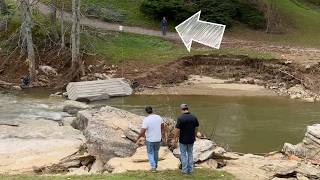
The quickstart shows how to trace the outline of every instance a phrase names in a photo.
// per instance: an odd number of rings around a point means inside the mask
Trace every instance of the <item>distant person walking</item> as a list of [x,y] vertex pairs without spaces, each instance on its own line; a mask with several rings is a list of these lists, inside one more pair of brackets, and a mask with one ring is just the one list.
[[168,23],[166,19],[166,17],[163,17],[162,21],[161,22],[161,29],[163,36],[166,36],[167,29]]
[[181,104],[180,109],[181,107],[182,116],[178,117],[172,142],[173,145],[176,145],[179,137],[180,157],[180,158],[182,165],[182,173],[187,174],[191,174],[193,171],[194,164],[193,157],[193,146],[196,139],[196,137],[199,125],[198,119],[193,115],[189,112],[189,109],[187,104]]
[[158,166],[159,152],[162,136],[164,132],[163,130],[164,126],[163,120],[160,116],[153,113],[153,110],[151,106],[146,106],[145,110],[148,115],[148,116],[144,118],[141,130],[138,138],[137,139],[136,144],[140,144],[141,140],[142,137],[146,137],[146,142],[148,158],[151,166],[151,171],[155,173]]

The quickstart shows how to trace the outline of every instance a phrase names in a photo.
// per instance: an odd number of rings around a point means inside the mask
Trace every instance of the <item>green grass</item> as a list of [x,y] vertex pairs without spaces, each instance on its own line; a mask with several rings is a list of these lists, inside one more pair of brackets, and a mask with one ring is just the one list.
[[307,7],[306,3],[301,3],[301,1],[293,0],[277,0],[276,4],[283,17],[285,17],[285,20],[290,22],[288,26],[288,32],[281,34],[269,34],[262,32],[248,30],[246,27],[238,26],[232,29],[231,35],[237,37],[241,39],[248,39],[258,41],[263,41],[282,44],[287,45],[299,46],[308,47],[320,47],[320,14],[320,10],[316,8]]
[[230,180],[235,178],[226,172],[210,170],[202,169],[197,169],[193,175],[183,175],[178,171],[169,171],[154,173],[146,172],[142,171],[130,172],[122,174],[102,175],[79,176],[26,176],[22,175],[12,176],[0,176],[0,180],[100,180],[104,179],[113,180],[179,180],[184,179],[207,180]]
[[110,63],[119,63],[125,61],[138,61],[146,63],[155,64],[159,64],[168,62],[184,56],[188,56],[202,54],[229,55],[245,55],[252,58],[267,59],[271,59],[279,57],[275,54],[246,49],[240,49],[230,48],[217,50],[210,48],[197,47],[196,44],[192,49],[190,54],[182,44],[182,43],[173,42],[163,39],[159,37],[155,37],[144,35],[139,35],[127,33],[109,32],[108,34],[100,35],[99,36],[87,34],[83,34],[82,38],[82,42],[85,43],[84,48],[88,50],[88,53],[97,54],[105,59]]

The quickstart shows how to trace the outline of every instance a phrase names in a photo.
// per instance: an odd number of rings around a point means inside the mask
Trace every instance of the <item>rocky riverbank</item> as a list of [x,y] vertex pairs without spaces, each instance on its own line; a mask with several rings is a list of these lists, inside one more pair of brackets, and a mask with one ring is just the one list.
[[[71,113],[74,117],[67,117],[60,121],[50,121],[46,120],[1,122],[0,127],[0,162],[2,174],[18,174],[25,173],[48,174],[62,174],[77,175],[125,172],[131,170],[149,170],[145,146],[137,147],[134,142],[137,136],[143,117],[123,110],[108,106],[97,108],[78,102],[69,101],[65,103],[64,111]],[[304,141],[296,146],[285,144],[282,152],[271,153],[264,156],[258,155],[229,152],[212,141],[199,135],[194,147],[194,159],[197,168],[207,168],[229,172],[239,179],[276,179],[280,178],[299,179],[315,179],[320,178],[319,157],[317,156],[319,149],[319,125],[309,126]],[[159,170],[178,170],[179,162],[179,150],[167,145],[172,135],[173,121],[166,118],[166,138],[161,148],[160,155]]]

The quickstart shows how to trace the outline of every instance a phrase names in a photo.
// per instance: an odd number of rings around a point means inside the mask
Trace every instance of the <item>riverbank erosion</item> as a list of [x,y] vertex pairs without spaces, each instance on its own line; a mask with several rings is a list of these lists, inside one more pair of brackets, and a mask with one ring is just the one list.
[[[0,123],[1,133],[0,145],[1,153],[1,174],[21,174],[25,173],[46,174],[56,174],[79,175],[98,174],[121,173],[129,171],[145,171],[150,169],[145,146],[138,147],[134,142],[137,136],[144,117],[114,107],[106,106],[97,108],[93,107],[89,107],[82,103],[72,103],[69,101],[64,111],[68,111],[72,105],[74,117],[67,117],[58,122],[45,120],[38,120],[26,122],[22,121],[4,122]],[[304,179],[308,178],[313,179],[320,178],[320,169],[317,163],[318,159],[305,158],[301,157],[297,154],[291,154],[286,151],[270,153],[265,155],[241,154],[243,153],[228,152],[213,141],[200,134],[194,146],[194,159],[197,169],[204,168],[219,171],[225,171],[232,174],[238,179],[275,179],[279,178]],[[166,137],[163,142],[160,152],[159,171],[174,170],[179,171],[179,149],[172,146],[168,143],[172,137],[172,132],[174,121],[166,117],[165,122],[166,126],[165,131]],[[313,142],[319,141],[319,137],[314,134],[319,133],[318,128],[309,128],[306,134],[313,134]]]
[[287,96],[293,99],[300,99],[309,102],[319,101],[319,64],[306,65],[296,64],[290,61],[275,59],[266,60],[250,58],[245,56],[241,56],[197,55],[198,56],[185,57],[173,62],[153,68],[148,72],[140,73],[142,74],[133,73],[134,76],[127,77],[136,81],[141,85],[137,89],[137,94],[142,94],[155,95],[159,94],[198,95],[246,96],[275,96],[273,95]]
[[[277,95],[290,97],[292,99],[300,99],[309,102],[320,101],[319,71],[320,67],[320,63],[304,64],[296,63],[288,60],[278,59],[259,59],[246,56],[224,55],[197,55],[193,56],[188,56],[166,63],[157,64],[128,61],[119,66],[115,64],[108,64],[100,59],[94,60],[88,56],[87,58],[83,76],[79,77],[78,81],[106,80],[112,78],[123,78],[127,79],[135,90],[135,94],[143,94],[154,95],[163,94],[186,95],[208,95],[231,96],[273,96]],[[38,72],[39,81],[36,86],[45,87],[54,87],[60,89],[65,87],[69,82],[66,76],[68,69],[63,66],[56,67],[59,63],[43,65]],[[19,78],[27,73],[23,72],[12,73],[17,69],[16,64],[22,63],[12,63],[15,67],[11,69],[8,63],[1,79],[0,88],[17,89],[19,84]],[[52,67],[57,73],[52,73]]]

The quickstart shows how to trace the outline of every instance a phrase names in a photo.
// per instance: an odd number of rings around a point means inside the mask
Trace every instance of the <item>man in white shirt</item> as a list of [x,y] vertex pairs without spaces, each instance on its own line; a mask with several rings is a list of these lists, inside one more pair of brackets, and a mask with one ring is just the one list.
[[159,115],[153,114],[153,110],[151,106],[146,106],[145,110],[148,115],[148,116],[144,118],[141,130],[139,136],[137,140],[137,143],[139,143],[141,137],[146,137],[146,142],[148,157],[151,166],[151,170],[152,172],[156,172],[157,166],[158,166],[159,152],[162,136],[164,132],[163,130],[164,126],[163,120]]

